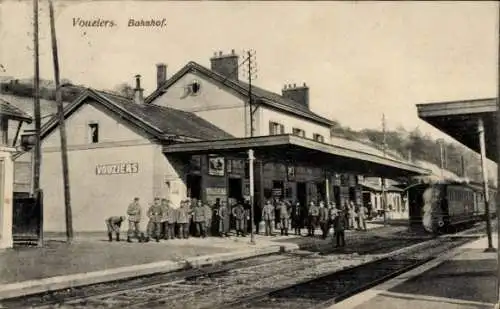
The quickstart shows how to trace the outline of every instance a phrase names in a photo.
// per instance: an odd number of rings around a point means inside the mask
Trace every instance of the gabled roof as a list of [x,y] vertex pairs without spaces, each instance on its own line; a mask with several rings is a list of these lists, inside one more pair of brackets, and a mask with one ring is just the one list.
[[[155,138],[162,140],[170,139],[187,140],[201,140],[231,138],[233,136],[201,118],[191,113],[170,108],[160,106],[153,104],[137,104],[129,98],[109,93],[88,88],[82,93],[80,97],[66,107],[64,111],[66,117],[77,110],[89,97],[103,105],[111,111],[116,113],[122,118],[131,124],[137,126]],[[58,123],[57,117],[52,117],[42,128],[42,138],[46,136],[57,127]]]
[[16,120],[23,121],[30,123],[32,122],[32,118],[26,113],[20,109],[13,105],[7,101],[0,98],[0,115],[5,115],[12,119]]
[[[190,62],[175,74],[162,86],[156,90],[146,98],[146,103],[151,103],[165,92],[176,82],[187,73],[193,73],[200,74],[205,77],[226,88],[235,91],[244,98],[248,98],[249,84],[239,80],[233,80],[226,77],[195,62]],[[316,114],[300,103],[286,98],[280,95],[256,86],[252,84],[252,92],[254,102],[260,103],[275,109],[302,117],[326,126],[330,126],[334,123],[332,121]]]

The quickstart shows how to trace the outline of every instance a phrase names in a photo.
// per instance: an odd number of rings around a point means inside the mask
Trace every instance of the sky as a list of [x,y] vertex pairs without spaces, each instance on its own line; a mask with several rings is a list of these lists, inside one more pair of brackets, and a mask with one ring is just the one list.
[[[418,118],[415,105],[421,103],[495,97],[497,93],[498,11],[496,2],[252,2],[98,1],[56,1],[56,25],[62,77],[76,83],[100,89],[110,89],[123,82],[134,84],[134,75],[141,74],[146,95],[156,87],[156,63],[163,62],[168,65],[168,77],[192,60],[209,67],[209,58],[217,51],[230,52],[233,48],[238,53],[250,48],[256,50],[257,68],[257,85],[280,94],[284,84],[306,82],[310,89],[310,107],[316,113],[356,129],[381,127],[382,112],[390,130],[402,126],[410,130],[418,126],[422,132],[438,137],[447,137]],[[33,76],[33,44],[32,1],[0,0],[0,63],[5,69],[0,74],[20,78]],[[40,2],[40,28],[41,77],[53,80],[47,0]],[[113,20],[118,26],[111,28],[84,28],[72,26],[75,18]],[[128,19],[166,19],[166,28],[127,28]]]

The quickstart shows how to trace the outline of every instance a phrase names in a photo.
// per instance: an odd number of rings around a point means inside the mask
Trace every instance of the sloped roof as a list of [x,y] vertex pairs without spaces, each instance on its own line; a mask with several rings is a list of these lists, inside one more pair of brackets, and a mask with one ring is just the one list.
[[[27,97],[9,94],[0,93],[0,99],[9,103],[14,107],[22,111],[32,118],[34,117],[34,101],[33,97]],[[40,99],[41,121],[43,125],[46,122],[54,115],[56,115],[57,110],[57,106],[55,101]],[[33,126],[33,123],[30,125]]]
[[10,118],[31,123],[32,119],[31,119],[30,115],[29,115],[23,111],[2,98],[0,98],[0,114],[8,116]]
[[[137,104],[129,98],[89,88],[84,91],[81,96],[65,108],[66,117],[80,107],[86,99],[90,97],[117,113],[123,118],[131,123],[139,127],[160,140],[177,136],[177,137],[198,140],[217,139],[230,138],[233,136],[205,120],[191,113],[152,104]],[[52,117],[42,129],[42,138],[50,133],[58,124],[57,117]]]
[[[237,92],[243,97],[248,98],[248,91],[249,87],[248,83],[238,80],[233,80],[226,77],[195,62],[190,62],[170,78],[163,86],[156,90],[146,98],[146,103],[150,103],[160,96],[173,84],[186,74],[190,72],[200,74],[225,87]],[[286,98],[278,94],[259,87],[252,84],[252,90],[253,100],[257,102],[285,112],[311,120],[326,126],[331,126],[333,122],[311,111],[311,110],[300,103]]]

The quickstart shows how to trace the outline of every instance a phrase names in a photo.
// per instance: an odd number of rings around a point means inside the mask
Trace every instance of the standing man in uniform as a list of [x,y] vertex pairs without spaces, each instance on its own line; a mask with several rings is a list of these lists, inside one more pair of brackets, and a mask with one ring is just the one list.
[[160,198],[155,197],[152,205],[148,208],[147,216],[149,220],[147,228],[147,233],[146,242],[149,242],[150,238],[155,238],[156,242],[159,242],[161,230],[161,225],[163,217],[162,210],[162,206],[160,203]]
[[166,239],[174,239],[176,235],[175,234],[175,227],[177,219],[177,210],[172,207],[172,202],[169,200],[167,200],[167,209],[166,214],[167,226]]
[[319,209],[312,200],[310,203],[309,211],[308,209],[309,221],[309,229],[308,236],[313,237],[318,224],[319,210]]
[[109,242],[112,242],[113,238],[113,233],[116,233],[116,241],[119,242],[120,240],[120,230],[122,222],[126,220],[127,219],[123,216],[114,216],[110,217],[105,221],[108,233]]
[[229,232],[230,224],[230,211],[225,201],[221,201],[220,203],[220,207],[218,211],[219,225],[219,229],[220,237],[227,237]]
[[206,234],[205,229],[205,208],[201,200],[197,200],[197,202],[193,210],[193,220],[196,227],[196,236],[205,238]]
[[356,217],[355,207],[353,201],[349,201],[349,206],[348,210],[349,214],[349,229],[354,229],[355,227],[355,215]]
[[127,212],[129,224],[129,227],[127,235],[127,242],[132,242],[131,237],[137,238],[141,243],[142,239],[140,232],[140,225],[142,208],[139,203],[139,198],[135,197],[133,201],[128,207]]
[[212,231],[212,227],[213,215],[212,209],[208,203],[204,203],[205,217],[205,226],[206,236],[211,236],[213,235]]
[[163,239],[167,240],[168,238],[168,217],[167,219],[168,213],[168,209],[169,207],[168,202],[166,198],[162,198],[161,201],[161,210],[162,214],[161,225],[160,231],[161,229],[160,238]]
[[322,232],[322,238],[325,239],[326,239],[329,231],[329,226],[328,222],[329,220],[328,211],[329,213],[328,208],[326,208],[323,201],[321,201],[319,205],[319,222]]
[[188,239],[189,237],[189,223],[190,217],[189,212],[190,212],[188,204],[186,200],[183,200],[180,205],[180,207],[177,211],[177,220],[176,220],[179,226],[179,238],[184,239]]
[[287,205],[284,201],[280,201],[278,205],[278,210],[280,222],[281,231],[281,235],[289,236],[288,235],[289,213]]
[[270,201],[267,201],[264,207],[262,212],[263,214],[263,219],[265,223],[265,235],[268,236],[272,236],[272,226],[274,219],[274,208]]
[[244,237],[246,236],[244,222],[245,224],[246,212],[241,202],[236,202],[236,204],[232,209],[232,214],[235,220],[236,228],[236,236],[239,236],[240,234]]
[[292,223],[292,227],[294,230],[295,235],[301,236],[301,232],[300,230],[302,226],[301,206],[299,201],[298,203],[298,201],[292,206],[291,215]]

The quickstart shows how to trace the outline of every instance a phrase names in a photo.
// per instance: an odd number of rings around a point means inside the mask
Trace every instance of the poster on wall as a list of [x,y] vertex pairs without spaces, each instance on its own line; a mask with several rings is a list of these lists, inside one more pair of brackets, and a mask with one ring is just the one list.
[[214,176],[224,176],[225,174],[225,161],[224,157],[214,156],[209,156],[208,161],[209,165],[208,174]]

